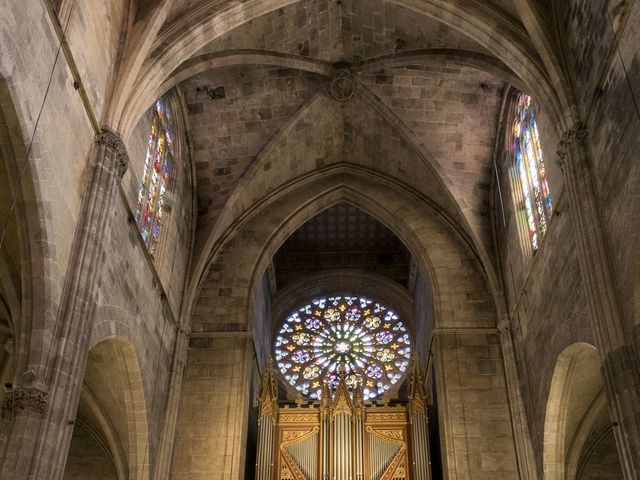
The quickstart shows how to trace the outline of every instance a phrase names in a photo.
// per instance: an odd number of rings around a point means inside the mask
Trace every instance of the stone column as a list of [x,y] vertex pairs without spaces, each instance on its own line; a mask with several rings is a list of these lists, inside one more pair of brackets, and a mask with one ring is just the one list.
[[525,410],[521,387],[519,381],[522,377],[519,373],[516,360],[511,330],[508,322],[503,322],[499,325],[500,339],[502,350],[506,385],[509,398],[509,404],[519,472],[521,480],[538,480],[528,419]]
[[29,378],[28,388],[19,386],[8,400],[35,397],[38,401],[24,401],[24,409],[18,403],[5,403],[5,422],[6,442],[3,462],[0,468],[0,478],[45,480],[62,478],[70,441],[88,353],[96,291],[96,282],[100,275],[105,241],[110,232],[113,206],[118,186],[128,166],[128,157],[122,140],[113,132],[105,130],[96,135],[90,155],[93,174],[84,194],[74,237],[59,309],[51,334],[51,344],[44,347],[49,349],[45,376]]
[[254,351],[252,333],[246,332],[196,332],[191,334],[185,374],[180,395],[181,396],[175,435],[173,461],[169,478],[177,480],[196,477],[234,479],[244,478],[246,443],[248,427],[248,411],[250,403],[250,376],[254,363]]
[[625,477],[630,480],[640,478],[640,370],[631,340],[626,343],[623,332],[620,309],[613,284],[613,276],[607,250],[607,244],[589,164],[589,155],[587,143],[587,130],[583,123],[577,123],[563,134],[558,153],[558,162],[565,176],[567,190],[572,208],[572,218],[578,251],[580,269],[587,291],[588,309],[596,345],[602,360],[602,373],[617,444]]
[[[26,473],[22,476],[17,472],[28,472],[35,447],[33,432],[37,432],[43,420],[48,398],[48,393],[34,387],[16,387],[6,395],[2,406],[3,432],[2,438],[3,444],[2,470],[0,470],[0,478],[27,478]],[[6,476],[5,472],[16,472],[15,476]]]
[[162,434],[158,453],[154,478],[162,479],[169,478],[176,428],[180,399],[180,395],[187,357],[189,337],[190,333],[189,329],[180,328],[176,337],[168,400],[165,410]]

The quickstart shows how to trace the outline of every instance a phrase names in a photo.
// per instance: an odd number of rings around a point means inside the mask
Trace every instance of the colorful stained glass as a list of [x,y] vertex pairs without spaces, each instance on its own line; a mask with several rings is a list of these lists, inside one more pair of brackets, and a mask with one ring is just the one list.
[[165,198],[169,187],[172,161],[174,153],[173,139],[174,133],[174,118],[169,104],[162,99],[158,99],[154,105],[150,136],[148,142],[145,164],[138,196],[138,206],[136,214],[136,220],[142,237],[151,255],[155,254],[159,240],[162,224],[162,217]]
[[351,389],[360,386],[365,400],[378,398],[402,378],[409,364],[411,347],[408,331],[396,313],[384,306],[362,297],[339,296],[318,299],[292,313],[282,324],[277,335],[275,345],[275,357],[279,370],[290,385],[304,396],[315,399],[320,399],[323,383],[334,389],[338,385],[340,370],[344,374],[346,383]]
[[513,126],[513,143],[515,166],[521,189],[522,197],[522,203],[521,208],[525,213],[531,246],[534,251],[539,248],[540,242],[547,229],[547,225],[552,212],[552,205],[537,127],[535,114],[530,96],[524,94],[520,94],[517,101]]

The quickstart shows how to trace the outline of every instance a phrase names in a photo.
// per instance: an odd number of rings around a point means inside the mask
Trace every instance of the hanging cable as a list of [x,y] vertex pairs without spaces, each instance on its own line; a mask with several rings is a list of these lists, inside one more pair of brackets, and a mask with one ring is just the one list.
[[[56,52],[42,102],[34,125],[34,129],[27,150],[24,160],[18,171],[17,183],[13,194],[9,209],[2,223],[2,230],[0,236],[0,250],[2,249],[10,218],[14,211],[25,170],[29,162],[29,158],[32,151],[35,138],[40,121],[50,90],[57,63],[62,49],[62,41],[60,39]],[[69,26],[71,17],[77,0],[74,0],[69,11],[63,32],[65,37]]]
[[[484,84],[480,84],[483,91],[484,99],[485,114],[487,125],[492,143],[493,150],[492,159],[494,174],[499,197],[501,213],[503,227],[506,234],[506,218],[503,195],[498,171],[497,158],[497,147],[496,138],[494,138],[489,115],[487,97],[486,91],[488,87]],[[509,278],[511,281],[511,287],[515,293],[517,291],[511,249],[508,241],[505,241],[506,254],[509,267]],[[515,314],[518,330],[522,333],[519,327],[521,323],[520,310],[516,299]],[[525,370],[529,371],[526,355],[523,356]],[[531,391],[530,379],[527,375],[527,383]],[[520,341],[524,345],[524,340],[521,336]],[[505,304],[506,302],[506,293],[505,291]],[[515,342],[514,344],[514,353],[515,351]]]
[[497,165],[496,154],[497,156],[496,147],[496,140],[493,133],[489,116],[488,109],[488,105],[486,91],[488,87],[484,82],[481,86],[483,93],[484,98],[485,114],[487,125],[489,132],[491,141],[492,151],[493,149],[492,156],[493,169],[494,171],[496,180],[496,184],[498,191],[498,196],[500,203],[503,226],[506,226],[506,219],[505,215],[501,184],[498,174]]

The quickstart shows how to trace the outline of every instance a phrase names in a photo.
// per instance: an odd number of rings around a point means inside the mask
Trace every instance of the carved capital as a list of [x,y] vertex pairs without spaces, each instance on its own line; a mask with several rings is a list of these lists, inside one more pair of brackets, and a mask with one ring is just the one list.
[[577,142],[582,141],[587,137],[588,133],[588,129],[583,122],[576,122],[573,126],[568,129],[563,133],[561,141],[561,145],[565,145],[570,146]]
[[129,157],[122,139],[115,133],[107,129],[104,129],[95,136],[95,143],[104,146],[115,154],[116,160],[115,166],[118,179],[121,180],[126,172],[129,162]]
[[15,414],[18,409],[30,411],[40,415],[44,414],[48,401],[48,393],[34,387],[15,387],[12,391],[8,392],[2,407],[2,414],[3,418]]
[[566,166],[573,149],[579,144],[585,140],[588,134],[588,130],[585,124],[581,122],[578,122],[564,132],[559,143],[559,147],[556,153],[558,166],[565,175]]

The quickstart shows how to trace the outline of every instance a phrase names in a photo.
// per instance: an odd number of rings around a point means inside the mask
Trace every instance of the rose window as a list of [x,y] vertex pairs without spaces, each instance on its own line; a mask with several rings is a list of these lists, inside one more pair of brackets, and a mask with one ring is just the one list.
[[310,398],[320,399],[323,382],[333,389],[337,386],[341,370],[350,389],[360,385],[365,400],[377,398],[402,378],[408,366],[411,353],[410,339],[406,327],[395,312],[382,305],[365,298],[344,296],[318,299],[294,312],[282,324],[277,335],[275,345],[275,358],[280,371],[288,383],[300,393]]

